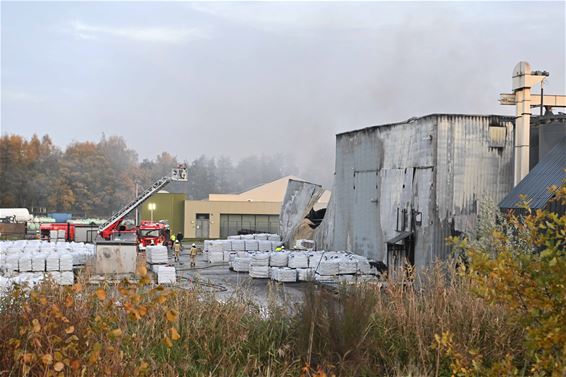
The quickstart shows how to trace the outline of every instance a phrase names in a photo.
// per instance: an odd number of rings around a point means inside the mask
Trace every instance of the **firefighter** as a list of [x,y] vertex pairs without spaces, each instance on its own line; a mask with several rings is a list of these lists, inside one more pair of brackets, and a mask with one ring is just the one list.
[[191,264],[190,265],[191,267],[195,267],[196,265],[196,256],[198,252],[198,249],[197,249],[195,244],[193,243],[191,248],[190,251]]
[[174,257],[176,262],[180,260],[179,259],[181,251],[181,245],[179,241],[177,239],[174,244]]
[[170,236],[170,243],[171,247],[173,246],[176,240],[176,238],[174,234]]

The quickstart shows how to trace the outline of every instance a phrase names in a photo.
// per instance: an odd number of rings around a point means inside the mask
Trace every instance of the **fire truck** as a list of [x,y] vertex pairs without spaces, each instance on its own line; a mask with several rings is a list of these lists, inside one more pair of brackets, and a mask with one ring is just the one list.
[[183,164],[172,170],[171,174],[160,179],[155,182],[133,200],[110,217],[106,222],[99,226],[98,231],[100,237],[107,240],[111,240],[121,236],[127,233],[137,233],[139,249],[144,249],[149,244],[162,244],[169,239],[169,228],[168,224],[145,221],[137,228],[129,228],[123,224],[125,217],[146,200],[165,186],[172,181],[178,181],[187,182],[187,166]]
[[139,245],[139,250],[145,250],[147,246],[160,245],[164,244],[170,240],[170,233],[169,224],[161,222],[142,221],[137,230],[137,234]]

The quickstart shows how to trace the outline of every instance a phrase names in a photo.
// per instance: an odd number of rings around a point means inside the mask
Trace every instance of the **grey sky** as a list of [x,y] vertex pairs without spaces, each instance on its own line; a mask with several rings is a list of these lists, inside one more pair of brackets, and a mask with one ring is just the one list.
[[520,60],[528,60],[534,68],[547,70],[552,74],[546,87],[547,93],[565,94],[565,3],[517,2],[482,3],[476,2],[399,3],[247,3],[49,2],[1,2],[2,95],[1,132],[25,135],[49,133],[57,144],[63,147],[73,141],[98,140],[102,133],[121,135],[142,157],[152,157],[165,149],[181,159],[191,160],[201,154],[230,156],[235,160],[253,154],[284,152],[292,155],[305,178],[330,184],[334,163],[334,136],[337,132],[439,112],[490,114],[511,114],[514,109],[497,104],[498,93],[510,91],[512,67]]

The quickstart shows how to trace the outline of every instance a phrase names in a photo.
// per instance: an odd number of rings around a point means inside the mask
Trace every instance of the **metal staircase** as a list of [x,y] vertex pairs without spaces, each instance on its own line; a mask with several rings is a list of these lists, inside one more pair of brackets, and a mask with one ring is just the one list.
[[99,226],[98,233],[100,234],[115,225],[115,223],[121,220],[147,199],[166,185],[173,180],[178,181],[187,181],[187,177],[186,168],[173,169],[171,176],[165,176],[154,183],[121,209],[113,214],[106,222]]

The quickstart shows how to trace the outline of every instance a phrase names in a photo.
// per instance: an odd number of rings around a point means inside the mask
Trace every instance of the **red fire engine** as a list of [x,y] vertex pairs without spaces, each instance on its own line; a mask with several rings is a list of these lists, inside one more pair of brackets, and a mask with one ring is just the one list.
[[149,221],[142,221],[141,225],[139,225],[137,234],[138,236],[139,250],[145,250],[147,246],[162,245],[169,241],[170,232],[168,224],[161,222],[156,223]]

